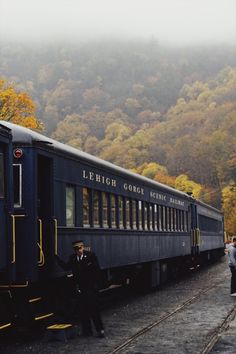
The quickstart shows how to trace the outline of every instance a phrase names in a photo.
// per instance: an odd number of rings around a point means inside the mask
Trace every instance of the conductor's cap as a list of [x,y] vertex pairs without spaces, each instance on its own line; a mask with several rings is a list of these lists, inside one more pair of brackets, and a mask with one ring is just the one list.
[[80,240],[72,242],[73,249],[74,248],[78,248],[76,247],[84,246],[84,244],[83,240]]

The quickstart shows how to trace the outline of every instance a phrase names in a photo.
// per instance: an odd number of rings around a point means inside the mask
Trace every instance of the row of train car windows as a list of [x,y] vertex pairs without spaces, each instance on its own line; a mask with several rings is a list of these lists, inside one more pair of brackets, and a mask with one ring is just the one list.
[[[188,215],[187,211],[168,207],[120,196],[87,188],[83,188],[83,227],[93,227],[129,229],[149,230],[172,231],[180,231],[184,232],[188,231]],[[66,226],[71,227],[75,226],[75,189],[71,186],[66,186]]]

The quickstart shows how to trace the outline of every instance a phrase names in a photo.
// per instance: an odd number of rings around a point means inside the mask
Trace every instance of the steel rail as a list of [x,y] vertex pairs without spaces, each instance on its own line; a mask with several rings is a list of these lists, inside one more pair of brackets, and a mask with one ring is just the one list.
[[[190,298],[180,305],[178,306],[172,311],[164,315],[159,318],[154,322],[146,326],[123,342],[123,343],[114,348],[113,350],[108,352],[107,354],[114,354],[119,352],[123,349],[127,347],[130,343],[139,337],[140,337],[149,331],[153,328],[159,325],[163,322],[182,310],[199,299],[201,295],[205,294],[206,293],[216,287],[220,282],[218,282],[213,285],[208,287],[203,290],[199,291],[197,294]],[[200,354],[207,354],[210,352],[203,352]]]
[[202,354],[209,354],[212,350],[220,338],[222,333],[226,331],[228,329],[229,325],[235,317],[236,315],[236,305],[234,305],[230,310],[227,315],[222,322],[215,330],[209,341],[206,345],[204,349],[199,353]]

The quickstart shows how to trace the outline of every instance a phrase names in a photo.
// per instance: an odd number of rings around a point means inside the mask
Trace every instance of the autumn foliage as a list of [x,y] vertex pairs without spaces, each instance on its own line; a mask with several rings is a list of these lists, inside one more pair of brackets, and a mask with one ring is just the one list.
[[41,129],[43,124],[39,122],[36,117],[35,114],[36,107],[32,100],[28,94],[24,92],[16,92],[13,85],[9,84],[4,80],[0,80],[0,119],[33,129]]
[[[38,126],[34,117],[34,106],[28,96],[20,93],[27,92],[37,100],[38,113],[45,126],[46,134],[54,138],[160,182],[189,193],[193,196],[224,211],[226,231],[231,235],[235,233],[235,211],[234,196],[230,187],[236,180],[236,61],[235,46],[204,46],[184,48],[165,48],[155,41],[131,42],[109,41],[79,45],[62,44],[53,46],[28,48],[23,46],[3,47],[0,53],[0,72],[16,83],[18,94],[11,86],[1,82],[0,95],[0,109],[1,119],[11,120],[23,125]],[[23,107],[19,102],[24,102]]]

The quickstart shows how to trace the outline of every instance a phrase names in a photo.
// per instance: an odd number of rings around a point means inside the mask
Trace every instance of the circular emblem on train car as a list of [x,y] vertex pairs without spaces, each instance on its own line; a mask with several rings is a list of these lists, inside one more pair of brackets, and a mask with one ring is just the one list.
[[15,149],[13,153],[14,157],[18,159],[19,158],[21,158],[23,154],[23,150],[18,148],[16,149]]

